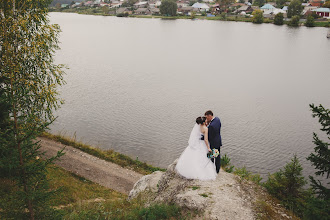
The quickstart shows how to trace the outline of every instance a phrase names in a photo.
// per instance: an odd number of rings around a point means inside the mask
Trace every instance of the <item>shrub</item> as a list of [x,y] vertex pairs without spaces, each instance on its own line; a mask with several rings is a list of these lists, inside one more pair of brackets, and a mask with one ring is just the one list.
[[231,166],[230,161],[231,160],[226,154],[222,157],[221,158],[221,166],[226,172],[231,173],[233,172],[234,166]]
[[115,16],[119,17],[128,17],[129,14],[127,12],[125,13],[120,13]]
[[304,202],[307,197],[307,191],[302,188],[306,185],[306,181],[302,175],[302,168],[296,155],[292,159],[284,168],[284,170],[281,170],[273,174],[269,175],[267,182],[264,185],[268,192],[280,200],[284,206],[300,216],[301,216],[302,212],[304,209]]
[[253,23],[257,23],[258,24],[263,23],[264,19],[263,16],[263,12],[260,10],[255,10],[252,14],[253,16],[252,21]]
[[283,25],[284,23],[284,17],[282,13],[279,13],[275,15],[274,22],[275,25]]
[[296,15],[297,16],[293,16],[290,21],[289,24],[289,26],[297,27],[299,24],[300,16]]
[[305,26],[310,27],[314,27],[315,26],[314,17],[312,15],[308,15],[307,18],[305,25]]

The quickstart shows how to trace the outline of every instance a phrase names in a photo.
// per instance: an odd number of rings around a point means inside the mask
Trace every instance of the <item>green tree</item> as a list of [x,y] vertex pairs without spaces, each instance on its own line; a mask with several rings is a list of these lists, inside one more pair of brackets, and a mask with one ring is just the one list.
[[330,1],[326,1],[323,5],[322,7],[326,8],[330,8]]
[[[312,219],[330,219],[330,191],[329,187],[330,181],[324,181],[328,183],[325,186],[320,180],[316,180],[313,176],[309,176],[311,183],[312,188],[314,193],[316,197],[310,199],[308,203],[308,208],[305,213],[306,217]],[[311,153],[307,158],[318,171],[315,172],[316,176],[324,176],[325,174],[327,180],[329,179],[330,171],[330,156],[329,143],[321,140],[316,133],[313,133],[313,142],[315,145],[314,149],[314,153]],[[316,106],[311,103],[310,107],[313,113],[312,116],[314,117],[318,117],[318,120],[321,125],[321,129],[320,130],[325,132],[330,140],[330,109],[325,109],[322,105]]]
[[110,10],[108,6],[104,6],[100,9],[102,9],[103,14],[108,14]]
[[285,7],[286,0],[276,0],[276,7],[279,8],[283,8],[284,5]]
[[299,24],[300,16],[296,15],[292,17],[289,23],[289,25],[295,27],[299,26]]
[[261,7],[265,4],[266,1],[264,0],[255,0],[253,3],[253,5]]
[[[313,165],[318,170],[315,174],[318,176],[322,176],[325,174],[328,180],[330,173],[330,153],[329,146],[330,144],[319,139],[318,135],[314,132],[313,137],[314,141],[312,142],[316,145],[314,149],[315,153],[311,153],[307,160],[311,161]],[[321,131],[323,131],[328,135],[328,139],[330,139],[330,110],[325,108],[321,105],[317,107],[313,104],[310,105],[313,113],[313,117],[319,117],[319,122],[322,126]],[[310,179],[312,183],[312,186],[319,198],[330,200],[330,189],[323,186],[321,182],[314,179],[314,177],[310,176]]]
[[284,17],[282,13],[279,13],[275,15],[274,22],[275,25],[283,25],[284,23]]
[[308,15],[306,21],[305,26],[310,27],[314,27],[315,26],[314,17],[312,15]]
[[171,16],[176,16],[177,10],[177,5],[175,1],[169,0],[163,0],[160,6],[160,12],[162,15]]
[[299,16],[299,18],[303,10],[302,2],[299,0],[292,0],[289,5],[288,8],[287,16],[290,18],[294,16]]
[[16,183],[15,200],[11,199],[7,202],[15,205],[12,210],[7,209],[2,212],[9,219],[42,219],[49,218],[54,211],[48,202],[53,192],[49,191],[46,167],[61,155],[60,151],[56,157],[48,159],[42,157],[39,143],[34,139],[41,134],[54,119],[53,112],[61,103],[58,98],[57,86],[63,84],[62,71],[62,66],[53,64],[53,55],[58,46],[58,35],[60,30],[58,25],[50,25],[47,15],[47,8],[52,0],[37,0],[33,1],[19,0],[0,1],[0,49],[1,103],[6,103],[5,111],[1,110],[2,118],[7,119],[1,122],[4,127],[0,130],[0,170],[6,170],[6,176]]
[[301,214],[304,208],[304,201],[307,196],[307,192],[302,188],[306,185],[306,181],[302,175],[302,168],[296,155],[292,159],[284,168],[284,170],[281,170],[269,176],[267,181],[264,185],[268,192],[272,195],[279,199],[283,204],[285,206],[297,214]]
[[219,0],[217,1],[218,3],[221,11],[221,9],[224,9],[226,11],[227,11],[229,7],[233,2],[234,4],[234,0]]
[[253,14],[252,21],[253,23],[257,23],[258,24],[263,23],[264,18],[263,16],[263,12],[260,10],[255,10],[254,12],[253,10],[252,16]]

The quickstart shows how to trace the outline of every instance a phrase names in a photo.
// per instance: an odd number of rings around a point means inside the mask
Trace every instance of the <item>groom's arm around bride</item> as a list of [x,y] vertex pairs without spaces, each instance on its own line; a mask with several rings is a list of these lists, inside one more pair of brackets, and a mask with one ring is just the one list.
[[[213,116],[213,112],[209,110],[205,112],[205,117],[207,118],[208,122],[208,138],[211,150],[212,149],[218,149],[220,153],[220,148],[222,145],[222,141],[220,132],[221,128],[221,122],[219,118]],[[220,159],[221,157],[219,153],[219,155],[216,159],[215,157],[216,172],[219,173],[220,167]]]

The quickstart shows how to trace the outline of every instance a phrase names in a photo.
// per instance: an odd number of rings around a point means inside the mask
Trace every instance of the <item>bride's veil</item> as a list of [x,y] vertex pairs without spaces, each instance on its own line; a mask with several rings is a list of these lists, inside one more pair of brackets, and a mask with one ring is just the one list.
[[188,143],[190,147],[198,146],[197,145],[201,137],[200,127],[201,126],[196,123],[193,128],[190,135]]

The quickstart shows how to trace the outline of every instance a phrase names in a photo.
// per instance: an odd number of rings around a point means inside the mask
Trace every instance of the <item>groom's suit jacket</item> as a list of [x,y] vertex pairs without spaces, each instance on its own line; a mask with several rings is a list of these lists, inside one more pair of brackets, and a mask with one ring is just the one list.
[[211,122],[208,127],[208,138],[210,145],[211,148],[215,148],[220,150],[220,146],[222,146],[222,140],[220,132],[221,128],[221,122],[219,118],[217,117],[215,117]]

